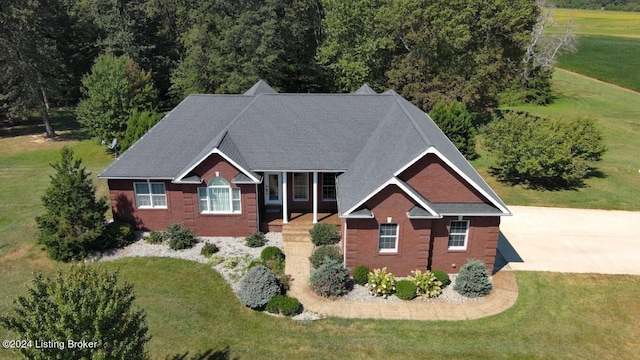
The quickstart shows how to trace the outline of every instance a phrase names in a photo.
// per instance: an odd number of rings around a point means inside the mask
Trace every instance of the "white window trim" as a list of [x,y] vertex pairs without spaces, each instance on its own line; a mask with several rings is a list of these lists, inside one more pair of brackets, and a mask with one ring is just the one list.
[[[146,182],[133,182],[134,191],[134,195],[136,203],[136,207],[140,209],[168,209],[168,204],[166,190],[166,186],[164,182],[152,182],[148,181]],[[152,185],[162,185],[164,189],[164,193],[163,195],[165,199],[165,205],[154,205],[154,195],[152,192]],[[149,196],[149,201],[151,205],[138,205],[138,196]],[[138,194],[136,185],[146,185],[148,189],[148,194]],[[161,194],[155,194],[155,196],[160,196]]]
[[[242,195],[241,191],[239,187],[231,187],[230,183],[227,181],[228,185],[226,186],[216,185],[203,187],[199,187],[197,191],[198,206],[199,208],[200,214],[242,214]],[[216,211],[210,210],[211,203],[210,190],[212,188],[220,188],[229,189],[229,208],[232,211]],[[205,189],[207,209],[203,210],[201,207],[200,189]],[[238,194],[239,210],[235,211],[233,210],[234,194],[234,190],[236,190]]]
[[[335,177],[338,175],[335,173],[323,173],[322,180],[322,200],[326,202],[336,202],[337,200],[337,189]],[[334,179],[333,181],[333,185],[330,186],[335,189],[334,190],[336,194],[336,198],[325,198],[324,196],[325,182],[325,174],[332,174]]]
[[[303,202],[304,201],[308,201],[309,199],[309,174],[306,172],[297,172],[293,173],[293,182],[292,187],[293,197],[293,201]],[[296,187],[301,185],[296,184],[296,175],[303,175],[305,179],[305,192],[306,196],[304,198],[302,197],[296,197]]]
[[[383,223],[379,225],[378,236],[377,235],[378,246],[378,252],[381,253],[397,253],[399,240],[400,227],[398,223]],[[380,249],[380,247],[381,229],[383,225],[395,225],[396,229],[395,242],[395,247],[392,249]]]
[[[449,224],[449,228],[447,242],[448,240],[448,250],[466,250],[467,248],[469,234],[470,226],[470,221],[468,220],[451,220]],[[451,226],[452,222],[465,222],[466,224],[466,228],[463,246],[449,246],[450,239],[451,233]],[[460,234],[455,234],[458,235],[462,235]]]

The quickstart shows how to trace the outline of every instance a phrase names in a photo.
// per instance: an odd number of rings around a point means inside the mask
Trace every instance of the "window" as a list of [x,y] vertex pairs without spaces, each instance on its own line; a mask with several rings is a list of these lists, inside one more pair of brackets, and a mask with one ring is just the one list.
[[134,188],[136,203],[138,208],[167,208],[167,203],[165,185],[164,183],[157,183],[146,182],[142,183],[134,183]]
[[229,183],[224,178],[216,177],[209,182],[208,187],[202,187],[198,188],[198,195],[200,211],[202,213],[241,213],[241,194],[239,188],[231,188]]
[[322,197],[324,201],[336,201],[336,173],[323,173],[322,182]]
[[398,234],[398,224],[384,223],[386,224],[380,224],[379,235],[379,252],[397,252]]
[[309,186],[308,173],[293,173],[293,201],[307,201],[309,198]]
[[451,250],[466,250],[469,226],[469,221],[465,220],[459,221],[451,221],[450,226],[449,233],[448,248]]

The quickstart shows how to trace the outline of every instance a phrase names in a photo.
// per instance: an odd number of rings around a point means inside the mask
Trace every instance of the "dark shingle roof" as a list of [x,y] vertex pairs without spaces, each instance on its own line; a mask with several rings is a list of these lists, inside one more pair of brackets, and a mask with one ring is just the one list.
[[179,181],[178,177],[192,176],[190,171],[214,151],[220,151],[245,171],[242,181],[260,178],[256,171],[290,171],[309,170],[343,172],[338,179],[338,208],[342,215],[349,210],[357,211],[366,197],[392,179],[398,181],[396,172],[429,149],[435,149],[495,205],[508,213],[503,203],[427,115],[393,91],[377,94],[365,84],[354,94],[279,94],[261,80],[243,95],[191,95],[180,104],[117,160],[99,175],[104,178],[162,178]]

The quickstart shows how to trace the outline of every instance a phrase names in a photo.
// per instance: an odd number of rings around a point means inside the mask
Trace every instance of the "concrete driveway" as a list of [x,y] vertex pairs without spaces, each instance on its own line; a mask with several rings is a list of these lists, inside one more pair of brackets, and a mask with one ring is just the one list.
[[498,245],[499,252],[508,263],[508,267],[514,270],[525,270],[582,273],[627,274],[640,275],[640,212],[536,207],[508,206],[514,216],[502,218],[501,229],[502,235]]

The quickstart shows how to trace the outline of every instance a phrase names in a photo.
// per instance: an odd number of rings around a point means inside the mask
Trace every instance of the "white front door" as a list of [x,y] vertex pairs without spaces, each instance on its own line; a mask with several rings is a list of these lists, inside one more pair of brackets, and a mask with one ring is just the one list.
[[265,195],[265,204],[270,205],[282,205],[282,184],[281,173],[265,173],[264,177],[265,181],[264,187]]

